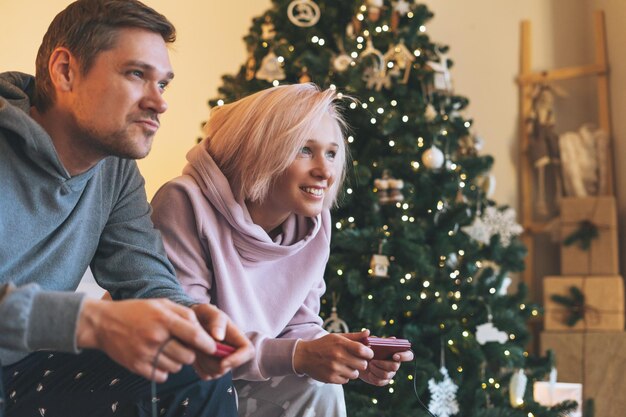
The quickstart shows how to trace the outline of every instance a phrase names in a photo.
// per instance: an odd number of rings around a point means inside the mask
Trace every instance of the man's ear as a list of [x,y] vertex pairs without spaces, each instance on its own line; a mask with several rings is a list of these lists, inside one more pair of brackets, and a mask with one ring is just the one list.
[[75,79],[77,68],[77,61],[68,49],[63,47],[58,47],[51,53],[48,66],[50,76],[52,83],[57,91],[68,92],[72,90],[72,86]]

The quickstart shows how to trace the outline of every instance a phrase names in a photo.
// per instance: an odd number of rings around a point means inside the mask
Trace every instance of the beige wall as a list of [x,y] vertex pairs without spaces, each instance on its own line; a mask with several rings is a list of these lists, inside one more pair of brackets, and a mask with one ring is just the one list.
[[[450,57],[455,61],[453,76],[457,92],[470,98],[471,104],[468,113],[474,118],[476,132],[485,139],[485,151],[496,156],[495,172],[498,184],[495,197],[499,202],[518,207],[518,90],[514,82],[519,66],[519,24],[522,19],[531,19],[533,31],[533,70],[583,64],[593,59],[591,11],[599,7],[606,11],[611,72],[612,110],[617,155],[622,155],[626,149],[626,118],[622,116],[626,109],[626,59],[620,47],[626,37],[626,3],[622,0],[526,0],[522,1],[480,0],[433,0],[428,2],[436,17],[426,28],[434,41],[451,45]],[[270,0],[232,0],[225,2],[214,0],[145,0],[152,6],[169,17],[178,28],[178,40],[170,54],[177,77],[167,93],[170,109],[163,118],[163,124],[149,158],[140,162],[150,197],[162,183],[178,174],[184,164],[184,156],[200,133],[200,124],[207,114],[207,99],[215,95],[222,74],[235,72],[246,56],[242,38],[247,32],[252,18],[270,6]],[[0,0],[0,15],[2,19],[2,35],[0,39],[0,71],[10,70],[33,71],[35,54],[42,35],[54,14],[68,4],[69,0]],[[565,111],[559,116],[564,128],[573,128],[593,117],[595,107],[588,85],[568,86],[572,97],[560,104]],[[626,216],[626,192],[622,192],[626,170],[626,163],[616,168],[621,217]],[[622,243],[622,253],[626,254],[626,245]]]

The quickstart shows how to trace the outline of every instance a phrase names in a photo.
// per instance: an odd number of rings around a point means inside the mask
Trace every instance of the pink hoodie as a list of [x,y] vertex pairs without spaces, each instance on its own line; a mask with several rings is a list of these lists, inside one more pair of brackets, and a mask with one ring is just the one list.
[[153,221],[162,234],[167,253],[176,270],[178,278],[189,295],[200,302],[211,302],[228,314],[253,342],[257,354],[254,360],[234,371],[234,379],[264,380],[270,377],[294,374],[293,357],[297,339],[311,340],[325,335],[319,315],[319,301],[325,290],[323,275],[329,254],[330,234],[330,215],[327,209],[313,219],[292,214],[282,226],[282,232],[273,241],[261,227],[253,223],[244,202],[235,200],[228,182],[201,143],[190,150],[187,156],[188,164],[183,171],[183,175],[167,183],[158,191],[153,200]]

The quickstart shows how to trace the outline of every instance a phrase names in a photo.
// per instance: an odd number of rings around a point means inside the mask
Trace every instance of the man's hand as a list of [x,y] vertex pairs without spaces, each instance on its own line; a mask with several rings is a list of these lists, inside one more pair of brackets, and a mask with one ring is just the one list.
[[246,336],[235,326],[227,315],[214,306],[209,304],[196,304],[192,308],[200,323],[213,339],[224,343],[235,348],[235,351],[224,358],[219,358],[213,355],[214,347],[209,355],[202,351],[196,352],[196,359],[194,363],[194,367],[199,376],[204,379],[210,379],[219,377],[230,370],[243,364],[253,358],[254,354],[254,348]]
[[294,359],[294,368],[297,373],[305,374],[316,380],[329,383],[342,384],[359,377],[360,373],[367,369],[369,360],[373,357],[373,350],[358,341],[369,335],[368,330],[357,333],[329,334],[315,340],[305,341],[301,340],[297,343]]
[[[147,378],[152,378],[158,382],[164,382],[170,373],[176,373],[185,365],[194,363],[199,355],[209,355],[215,351],[215,342],[202,325],[193,310],[165,299],[111,301],[86,299],[83,305],[77,326],[77,343],[79,348],[94,348],[102,350],[114,360],[131,371]],[[225,320],[217,313],[218,320]]]

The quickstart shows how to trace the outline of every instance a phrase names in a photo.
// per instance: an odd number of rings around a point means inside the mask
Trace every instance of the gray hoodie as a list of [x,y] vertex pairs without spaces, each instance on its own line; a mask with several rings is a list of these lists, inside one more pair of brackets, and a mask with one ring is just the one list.
[[77,352],[75,337],[77,320],[84,296],[73,292],[90,265],[96,281],[116,299],[165,297],[185,305],[194,303],[181,290],[172,267],[165,254],[160,235],[150,220],[150,207],[146,199],[143,180],[134,161],[115,157],[107,157],[85,173],[71,177],[61,163],[49,135],[29,116],[30,98],[34,89],[34,78],[23,73],[0,73],[0,364],[7,365],[15,362],[33,351],[44,349]]

